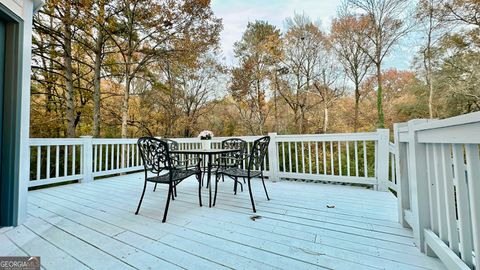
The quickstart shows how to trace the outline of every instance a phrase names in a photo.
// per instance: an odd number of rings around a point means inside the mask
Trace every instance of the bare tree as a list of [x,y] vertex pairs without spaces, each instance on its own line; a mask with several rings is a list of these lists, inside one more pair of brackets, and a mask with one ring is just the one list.
[[329,43],[327,42],[324,46],[315,56],[316,59],[314,68],[313,89],[313,93],[317,94],[321,99],[323,107],[323,118],[324,120],[322,130],[323,133],[327,133],[329,125],[329,110],[335,101],[344,94],[344,87],[339,86],[341,75],[341,67],[337,64],[335,52]]
[[423,36],[422,45],[420,50],[422,66],[425,72],[425,79],[428,89],[428,100],[429,118],[435,118],[434,105],[434,82],[433,71],[436,57],[437,45],[445,35],[448,29],[447,22],[442,18],[444,13],[438,4],[438,1],[432,0],[420,0],[418,4],[417,3],[416,15],[419,25],[419,29]]
[[224,68],[217,62],[213,55],[208,55],[203,57],[195,64],[186,66],[180,69],[178,86],[181,107],[184,115],[184,129],[183,134],[185,137],[189,137],[193,135],[194,128],[197,126],[199,117],[207,113],[206,107],[211,101],[215,99],[217,90],[219,90],[219,84],[220,78],[224,72]]
[[347,0],[348,4],[355,9],[360,11],[363,19],[362,22],[365,26],[364,36],[369,40],[366,44],[358,43],[368,56],[376,67],[377,87],[377,99],[378,127],[384,128],[384,121],[382,83],[382,65],[385,58],[391,51],[393,46],[410,31],[413,25],[406,19],[408,15],[409,0]]
[[361,18],[351,14],[350,15],[345,8],[340,10],[338,15],[339,17],[332,22],[331,31],[331,37],[332,43],[340,62],[344,69],[346,75],[354,84],[355,109],[354,116],[354,131],[357,132],[358,128],[359,106],[361,94],[360,93],[360,86],[363,80],[368,73],[372,64],[371,59],[363,48],[367,47],[368,40],[364,34],[367,29],[362,28]]
[[303,14],[295,14],[293,18],[287,18],[285,23],[288,29],[283,39],[283,51],[281,65],[283,66],[278,70],[282,74],[278,89],[279,94],[293,112],[293,122],[297,133],[305,133],[305,114],[318,104],[309,99],[309,95],[315,76],[315,66],[320,59],[316,58],[320,51],[323,50],[326,37],[318,25],[312,22],[310,18]]
[[478,0],[443,0],[440,5],[443,15],[442,20],[450,22],[459,22],[463,24],[469,25],[480,26],[480,6]]

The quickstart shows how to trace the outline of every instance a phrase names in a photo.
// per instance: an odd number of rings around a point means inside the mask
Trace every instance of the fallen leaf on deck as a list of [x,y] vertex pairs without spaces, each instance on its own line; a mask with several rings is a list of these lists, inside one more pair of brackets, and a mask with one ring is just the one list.
[[327,203],[326,207],[329,208],[335,208],[335,205],[328,205]]
[[322,253],[314,251],[308,250],[309,249],[297,248],[301,251],[308,254],[313,255],[319,256],[324,255],[326,254],[324,253]]
[[253,221],[256,221],[256,219],[260,219],[263,217],[258,215],[254,215],[249,218]]

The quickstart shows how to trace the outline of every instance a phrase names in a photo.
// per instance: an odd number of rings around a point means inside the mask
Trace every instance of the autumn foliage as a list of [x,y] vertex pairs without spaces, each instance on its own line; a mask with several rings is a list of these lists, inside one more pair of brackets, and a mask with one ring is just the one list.
[[[280,28],[266,21],[254,20],[248,24],[241,38],[234,44],[235,64],[226,65],[219,47],[222,20],[215,15],[208,0],[97,0],[67,1],[50,0],[34,18],[33,65],[31,104],[31,137],[74,137],[85,135],[100,137],[138,137],[144,135],[175,137],[194,137],[202,130],[212,130],[216,136],[263,134],[274,131],[283,134],[371,131],[380,126],[391,128],[394,123],[416,118],[441,118],[480,110],[480,49],[480,25],[475,18],[480,17],[480,4],[476,1],[459,0],[441,1],[420,0],[416,7],[403,0],[346,0],[329,26],[322,25],[303,14],[292,14]],[[401,49],[415,56],[409,70],[399,70],[385,64],[394,51]],[[388,4],[391,12],[383,14],[379,8]],[[404,40],[415,40],[415,45],[405,45]],[[415,14],[407,21],[404,16],[411,11]]]

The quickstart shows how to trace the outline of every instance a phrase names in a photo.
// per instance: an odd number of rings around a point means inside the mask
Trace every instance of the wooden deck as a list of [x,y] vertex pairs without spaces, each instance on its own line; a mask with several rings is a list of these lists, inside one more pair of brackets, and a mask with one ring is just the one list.
[[[188,180],[179,185],[177,199],[171,203],[167,223],[161,223],[166,193],[165,186],[160,186],[154,194],[152,185],[147,191],[139,216],[133,215],[142,187],[142,174],[132,174],[81,184],[73,184],[29,192],[29,220],[20,227],[0,229],[0,255],[39,255],[44,269],[227,269],[445,269],[439,260],[422,255],[413,244],[411,231],[403,228],[397,222],[397,205],[395,197],[389,193],[344,186],[291,182],[267,183],[272,200],[266,201],[260,182],[255,181],[254,190],[257,206],[257,214],[263,218],[254,221],[250,219],[252,214],[247,190],[234,196],[232,191],[233,181],[221,182],[216,208],[198,207],[195,179]],[[203,205],[208,205],[208,191],[203,189]],[[334,209],[325,206],[334,205]]]

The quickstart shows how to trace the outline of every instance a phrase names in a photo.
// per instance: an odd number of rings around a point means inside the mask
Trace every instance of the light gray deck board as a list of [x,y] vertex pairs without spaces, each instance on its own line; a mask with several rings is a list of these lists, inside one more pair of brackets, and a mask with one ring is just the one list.
[[28,254],[22,250],[4,234],[0,234],[0,244],[1,242],[0,249],[0,253],[4,256],[9,256],[11,255],[24,256]]
[[[154,269],[160,267],[164,269],[184,268],[189,269],[418,269],[444,269],[440,261],[421,254],[413,244],[412,233],[398,224],[396,198],[389,193],[344,186],[289,182],[267,183],[272,200],[266,200],[261,183],[254,181],[254,196],[256,200],[257,212],[263,218],[253,221],[248,191],[233,196],[231,180],[220,182],[216,208],[205,207],[208,201],[208,191],[203,189],[204,207],[199,208],[195,180],[189,179],[179,185],[177,199],[171,202],[167,223],[161,223],[167,187],[160,185],[154,193],[150,184],[138,217],[133,214],[142,188],[142,174],[130,174],[82,184],[73,184],[29,192],[29,218],[26,225],[0,232],[1,253],[24,255],[40,255],[46,269],[61,269],[62,264],[98,269],[111,266],[117,269]],[[56,252],[63,254],[61,258],[56,258],[51,255]],[[22,237],[14,238],[17,233],[24,233]],[[46,250],[38,249],[39,245],[45,246]],[[336,207],[326,208],[327,203]]]
[[90,269],[84,264],[77,260],[61,249],[51,243],[38,234],[36,234],[23,225],[21,225],[7,232],[5,235],[23,251],[22,253],[10,253],[9,256],[21,256],[27,254],[31,256],[41,256],[41,265],[47,269],[64,269],[67,265],[72,269]]
[[[398,262],[407,261],[407,262],[412,259],[415,259],[415,257],[403,256],[398,256],[398,254],[392,252],[386,256],[390,257],[389,258],[397,260]],[[203,219],[204,225],[197,228],[210,228],[212,227],[211,223],[207,223],[211,220],[215,220],[216,216],[211,216],[210,219]],[[358,247],[358,245],[357,244],[357,249],[353,251],[358,252],[363,252],[365,251],[365,247]],[[264,232],[258,233],[260,232],[253,232],[254,235],[264,236],[269,234]],[[344,255],[345,252],[334,248],[334,252],[338,254]],[[360,262],[362,258],[357,257],[355,259],[355,255],[356,254],[350,254],[350,257],[354,257],[356,262]],[[372,263],[372,259],[374,262],[376,258],[373,258],[369,257],[367,262],[365,263]],[[338,241],[331,241],[330,246],[330,247],[334,247],[338,243],[334,243]],[[149,215],[149,209],[146,205],[146,209],[144,212],[145,215]],[[227,213],[219,216],[221,216],[222,217],[218,219],[222,219],[229,216]],[[117,188],[116,187],[116,191],[117,195],[123,193]],[[215,235],[220,235],[221,231],[221,230],[211,234]],[[316,252],[318,253],[315,249],[310,246],[309,249],[312,250],[312,253]],[[281,238],[280,235],[276,235],[278,236],[274,238],[272,236],[272,240]],[[237,217],[237,221],[238,220],[246,219],[247,217],[243,218],[241,217]],[[158,217],[158,213],[154,214],[153,214],[152,218]],[[284,239],[286,243],[287,242],[292,242],[290,238],[289,240]],[[400,269],[406,269],[408,268],[404,265],[403,267],[399,268]],[[204,213],[209,213],[212,211],[205,210]],[[186,208],[182,211],[184,212],[188,211],[188,208]],[[294,245],[292,245],[296,248],[303,248],[302,246],[298,247]],[[195,220],[197,220],[201,219],[200,217],[196,217]],[[235,230],[239,231],[238,230],[239,227],[235,227]],[[384,262],[380,265],[389,264]],[[179,218],[175,218],[171,221],[177,220]],[[191,227],[191,222],[190,224],[186,227]],[[335,266],[340,267],[340,263]],[[415,248],[415,251],[418,255],[418,252]],[[376,254],[376,252],[372,251],[370,252]],[[383,254],[387,253],[389,252],[383,252]],[[187,223],[184,220],[183,223]],[[251,220],[249,224],[252,224]],[[201,231],[204,229],[198,229]],[[246,235],[248,236],[248,232]],[[113,199],[114,201],[114,198],[110,198]],[[267,238],[264,239],[268,239],[268,236]],[[192,227],[195,228],[195,226]],[[177,202],[178,204],[178,199]],[[191,215],[193,214],[188,214]],[[181,222],[180,225],[182,224]],[[364,260],[365,262],[365,257]]]

